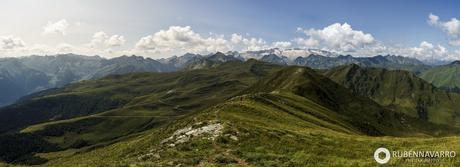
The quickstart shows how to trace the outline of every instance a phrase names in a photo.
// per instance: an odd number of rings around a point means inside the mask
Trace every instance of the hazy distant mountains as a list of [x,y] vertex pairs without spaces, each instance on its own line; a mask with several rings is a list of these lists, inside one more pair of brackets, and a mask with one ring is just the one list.
[[0,93],[0,106],[10,103],[23,96],[37,91],[55,87],[60,87],[72,82],[83,80],[98,78],[111,74],[123,74],[133,72],[140,72],[144,71],[151,72],[163,72],[174,71],[176,68],[170,66],[149,58],[145,58],[136,56],[124,56],[111,59],[107,59],[96,56],[86,56],[70,54],[62,54],[64,55],[46,56],[33,56],[17,58],[6,58],[0,59]]
[[51,80],[51,77],[40,71],[30,68],[26,66],[17,59],[11,59],[0,59],[0,106],[9,103],[18,98],[29,93],[45,89]]
[[379,67],[393,69],[403,69],[416,72],[420,72],[429,69],[430,67],[421,61],[413,58],[391,55],[384,55],[386,56],[379,55],[372,57],[356,57],[349,55],[341,55],[331,52],[321,50],[313,49],[301,50],[303,49],[290,49],[286,50],[272,49],[267,50],[247,52],[238,55],[248,58],[254,58],[259,60],[276,64],[287,65],[292,65],[307,66],[316,69],[327,69],[343,65],[352,64],[356,64],[365,67]]
[[352,64],[356,64],[365,67],[379,67],[391,69],[403,69],[411,71],[420,72],[430,68],[429,66],[424,64],[420,61],[416,59],[399,56],[389,55],[383,56],[379,55],[374,57],[355,57],[348,55],[347,56],[327,57],[320,55],[310,55],[307,57],[299,57],[295,59],[293,63],[296,65],[307,66],[312,68],[323,69],[327,69],[335,67],[342,65]]
[[[250,59],[254,59],[275,64],[284,65],[292,65],[307,66],[316,69],[328,69],[343,65],[352,64],[356,64],[362,67],[377,67],[389,69],[400,69],[410,71],[419,74],[432,68],[417,59],[400,56],[389,55],[383,56],[379,55],[374,57],[354,57],[350,55],[339,55],[335,53],[316,49],[292,49],[282,50],[277,48],[265,50],[255,51],[218,53],[206,55],[193,54],[189,53],[179,56],[154,60],[154,59],[137,56],[123,56],[111,59],[107,59],[97,56],[89,56],[70,54],[65,54],[50,56],[32,56],[17,58],[0,58],[0,93],[0,106],[8,104],[25,95],[38,91],[50,88],[60,87],[73,82],[84,80],[99,78],[109,75],[116,74],[123,74],[135,72],[166,72],[213,67],[228,61],[244,61]],[[445,82],[440,83],[436,82],[443,79],[429,77],[433,76],[447,78],[451,78],[446,87],[454,89],[459,86],[455,74],[436,75],[435,72],[430,70],[430,72],[421,76],[438,86],[444,84]],[[445,68],[451,67],[448,64]]]

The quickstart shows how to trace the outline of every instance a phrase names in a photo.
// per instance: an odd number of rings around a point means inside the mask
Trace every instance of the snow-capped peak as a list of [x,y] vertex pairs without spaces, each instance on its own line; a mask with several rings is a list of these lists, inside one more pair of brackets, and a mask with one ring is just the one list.
[[266,55],[271,55],[273,54],[278,56],[279,57],[287,57],[287,58],[292,60],[298,57],[306,57],[312,54],[325,56],[328,57],[335,57],[339,55],[336,53],[318,49],[307,49],[295,48],[289,49],[271,48],[273,49],[269,49],[254,51],[247,51],[240,54],[240,55],[246,59],[252,58],[259,59]]

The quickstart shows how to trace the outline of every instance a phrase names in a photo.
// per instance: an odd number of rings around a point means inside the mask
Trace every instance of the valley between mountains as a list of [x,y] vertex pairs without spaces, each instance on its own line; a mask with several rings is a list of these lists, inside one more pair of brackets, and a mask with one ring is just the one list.
[[[26,95],[0,109],[0,164],[15,166],[31,165],[46,166],[377,166],[373,156],[375,149],[385,147],[391,150],[448,150],[460,152],[460,94],[455,83],[456,63],[435,66],[427,65],[415,59],[393,56],[378,56],[370,58],[355,58],[351,56],[323,56],[314,54],[294,59],[273,54],[257,53],[242,55],[218,53],[206,56],[187,55],[166,60],[147,60],[136,57],[123,57],[126,61],[100,60],[94,56],[90,59],[98,65],[87,65],[98,69],[80,73],[66,82],[55,72],[43,72],[20,61],[16,65],[27,71],[33,70],[37,75],[54,78],[42,81],[44,90],[27,87]],[[402,158],[392,158],[388,165],[415,166],[419,164]],[[445,158],[436,162],[443,166],[459,166],[459,158]],[[436,71],[449,71],[450,76],[438,76]],[[68,73],[77,74],[76,70],[71,70],[67,65]],[[56,86],[54,81],[61,81],[66,84]],[[143,67],[133,65],[143,61]],[[4,73],[13,74],[10,69]],[[160,62],[154,67],[152,62]],[[23,81],[18,79],[11,83]]]

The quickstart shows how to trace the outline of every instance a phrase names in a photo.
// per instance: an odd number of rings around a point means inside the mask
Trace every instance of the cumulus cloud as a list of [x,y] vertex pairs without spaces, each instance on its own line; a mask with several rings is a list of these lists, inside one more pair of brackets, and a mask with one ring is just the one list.
[[5,50],[13,50],[13,49],[25,47],[25,42],[21,39],[16,37],[10,36],[0,36],[0,49]]
[[[243,36],[239,34],[232,34],[230,41],[231,41],[232,47],[234,50],[241,50],[245,51],[250,50],[260,50],[265,49],[270,47],[267,43],[266,41],[261,38],[252,38],[254,37],[248,38]],[[278,43],[278,45],[282,44],[278,42],[274,42],[275,44]]]
[[317,47],[321,44],[320,43],[318,40],[311,38],[295,38],[294,40],[298,45],[310,48],[311,47]]
[[279,42],[274,42],[273,45],[273,47],[278,48],[284,48],[282,49],[286,48],[290,48],[292,47],[292,43],[287,41],[277,41]]
[[[300,47],[322,49],[335,52],[341,54],[351,54],[354,56],[373,56],[379,54],[383,55],[387,54],[409,56],[421,59],[430,59],[434,57],[438,59],[460,59],[460,50],[450,52],[445,46],[424,41],[417,46],[412,47],[387,44],[377,40],[369,33],[354,29],[347,23],[335,23],[319,29],[308,29],[300,28],[296,29],[300,32],[300,37],[281,41],[268,42],[262,38],[254,37],[247,34],[243,35],[235,33],[228,35],[210,33],[204,34],[197,33],[189,26],[172,26],[140,38],[134,46],[129,48],[119,46],[125,46],[126,41],[124,36],[115,34],[111,34],[101,31],[94,33],[91,39],[88,43],[81,45],[74,45],[66,43],[62,43],[51,46],[39,44],[30,44],[26,45],[24,41],[19,38],[10,36],[0,36],[0,55],[17,55],[71,53],[90,55],[96,54],[108,57],[119,56],[125,54],[137,54],[156,58],[161,57],[166,57],[174,55],[181,55],[188,52],[192,53],[205,54],[216,52],[238,51],[242,52],[247,51],[262,50],[272,48],[279,48],[283,49]],[[460,24],[458,20],[454,18],[449,21],[443,22],[437,15],[429,14],[427,24],[443,29],[449,37],[451,45],[459,44],[460,46]],[[50,22],[44,29],[44,34],[54,33],[65,35],[69,25],[65,19],[55,22]]]
[[89,45],[91,48],[100,49],[104,49],[112,47],[123,46],[126,41],[124,38],[124,36],[118,35],[114,35],[110,36],[106,33],[102,31],[99,31],[94,34],[92,39]]
[[[87,45],[74,45],[66,43],[60,43],[55,45],[35,44],[26,44],[21,38],[10,36],[0,36],[0,57],[14,57],[32,55],[50,55],[66,53],[73,53],[87,55],[100,55],[108,57],[119,56],[125,54],[130,54],[124,50],[111,50],[110,48],[104,49],[100,49],[92,48]],[[110,43],[110,38],[108,38],[108,43]]]
[[433,25],[437,25],[439,20],[439,17],[431,13],[430,13],[428,17],[428,22],[427,20],[428,24]]
[[115,46],[119,46],[123,45],[126,41],[124,38],[124,36],[118,35],[112,35],[106,42],[107,45],[110,46],[114,47]]
[[190,26],[181,27],[179,26],[172,26],[165,30],[160,30],[160,31],[142,38],[138,41],[135,47],[139,50],[156,52],[159,53],[186,52],[192,52],[197,53],[219,51],[224,51],[229,49],[226,44],[228,42],[221,36],[208,37],[206,38],[197,33],[192,30]]
[[248,37],[234,33],[228,39],[224,35],[212,34],[205,36],[197,33],[189,26],[172,26],[165,30],[161,30],[153,34],[141,38],[135,45],[135,50],[145,53],[162,56],[179,55],[188,52],[205,54],[219,51],[222,52],[231,51],[235,50],[236,51],[259,50],[274,47],[287,47],[292,44],[289,42],[276,42],[269,44],[261,38]]
[[2,40],[0,40],[0,57],[4,56],[7,57],[13,57],[31,55],[45,55],[49,54],[68,53],[78,53],[82,54],[85,53],[89,53],[81,49],[80,50],[74,49],[77,48],[69,44],[62,43],[55,46],[50,46],[42,44],[39,44],[25,45],[23,41],[18,38],[15,39],[17,40],[11,40],[16,42],[9,42],[9,43],[8,47],[4,47],[3,44]]
[[388,44],[378,43],[373,46],[359,51],[358,54],[369,56],[380,55],[399,55],[416,58],[420,60],[429,60],[433,59],[442,60],[447,60],[460,59],[460,54],[455,52],[451,52],[445,47],[439,44],[433,44],[427,41],[423,41],[417,46],[413,47],[409,47],[401,45],[393,44]]
[[66,19],[63,19],[56,22],[48,22],[43,28],[43,34],[58,34],[65,35],[67,34],[67,30],[69,26],[69,24]]
[[307,47],[313,47],[322,46],[330,50],[341,52],[352,52],[365,47],[371,45],[375,43],[375,38],[370,34],[362,32],[364,31],[354,30],[348,23],[339,24],[341,23],[335,23],[321,29],[308,29],[298,28],[297,30],[304,33],[308,38],[298,38],[294,40],[300,45],[303,45]]
[[444,31],[447,35],[449,39],[449,44],[452,45],[456,46],[460,46],[460,22],[459,20],[455,18],[451,18],[451,20],[447,21],[440,21],[438,16],[435,15],[430,13],[428,17],[428,24],[439,28]]
[[414,47],[409,49],[410,52],[412,52],[408,55],[411,55],[417,58],[424,60],[429,59],[434,57],[438,59],[450,59],[454,58],[454,55],[449,54],[446,48],[441,45],[434,45],[431,43],[424,41],[422,41],[418,47]]

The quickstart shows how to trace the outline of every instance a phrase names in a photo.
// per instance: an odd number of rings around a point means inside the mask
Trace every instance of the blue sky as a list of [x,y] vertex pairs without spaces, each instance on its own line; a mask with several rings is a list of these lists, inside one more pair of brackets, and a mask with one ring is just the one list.
[[192,3],[179,5],[182,12],[176,13],[172,13],[168,16],[172,21],[174,17],[182,17],[190,22],[176,20],[173,24],[182,25],[191,25],[196,29],[206,31],[210,29],[220,33],[231,33],[235,32],[244,33],[249,33],[255,36],[259,36],[264,37],[269,40],[282,40],[296,36],[296,27],[317,28],[321,28],[334,23],[349,23],[355,29],[361,30],[372,34],[377,38],[385,41],[402,43],[412,45],[417,45],[424,40],[436,43],[446,43],[443,33],[427,24],[427,17],[429,13],[433,13],[441,17],[448,19],[455,17],[460,17],[460,1],[400,1],[392,0],[385,1],[353,0],[343,1],[345,0],[285,1],[262,0],[248,1],[243,0],[229,1],[221,1],[203,0],[202,3]]
[[[414,54],[413,51],[401,49],[420,47],[423,41],[432,45],[431,49],[438,49],[438,51],[428,52],[422,51],[418,54],[430,54],[437,53],[444,48],[448,50],[449,57],[456,56],[460,46],[454,45],[452,41],[458,38],[458,34],[453,34],[443,25],[452,19],[460,17],[460,1],[423,1],[407,0],[403,1],[389,0],[385,1],[343,0],[304,1],[290,0],[283,1],[257,0],[187,0],[158,0],[154,1],[140,0],[0,0],[0,19],[3,23],[0,27],[0,37],[4,40],[17,47],[15,51],[8,47],[0,48],[0,56],[23,54],[63,52],[80,52],[84,54],[95,54],[115,56],[119,54],[142,54],[154,57],[164,57],[191,51],[201,52],[222,49],[247,50],[251,48],[265,48],[247,46],[250,42],[236,46],[215,46],[205,49],[197,44],[184,44],[179,48],[173,48],[174,43],[164,44],[155,39],[155,33],[162,30],[166,31],[165,36],[176,31],[169,28],[173,26],[184,27],[190,26],[190,30],[178,30],[182,32],[190,31],[202,37],[198,42],[202,45],[221,40],[222,35],[225,40],[230,41],[232,34],[238,34],[248,41],[262,39],[267,48],[277,41],[290,42],[292,47],[301,47],[296,42],[296,38],[312,38],[320,42],[313,47],[341,52],[344,47],[334,49],[329,42],[320,35],[320,30],[336,23],[350,25],[353,31],[371,35],[373,39],[367,42],[351,46],[346,52],[356,52],[374,45],[389,47],[397,46],[397,49],[383,51],[388,54]],[[431,25],[427,23],[430,12],[439,17],[439,22]],[[138,45],[144,37],[144,51],[140,52]],[[315,29],[317,33],[298,31],[299,26],[304,30]],[[171,47],[168,49],[183,50],[182,52],[168,52],[167,48],[160,47]],[[206,40],[212,36],[213,40]],[[441,50],[438,45],[442,46]]]

